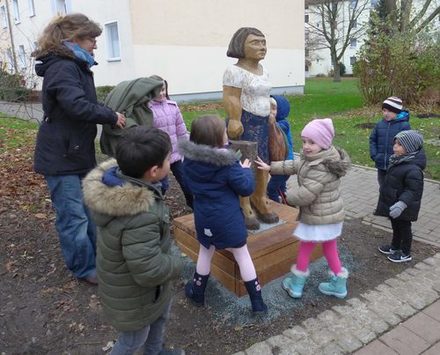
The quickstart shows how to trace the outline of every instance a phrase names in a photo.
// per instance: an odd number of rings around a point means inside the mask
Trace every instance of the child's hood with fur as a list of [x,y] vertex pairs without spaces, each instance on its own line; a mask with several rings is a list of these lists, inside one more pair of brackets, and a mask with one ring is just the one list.
[[86,204],[94,213],[94,220],[99,225],[103,225],[110,219],[116,216],[127,216],[149,211],[159,193],[155,193],[156,188],[146,182],[142,182],[144,186],[137,185],[129,181],[125,181],[121,186],[112,186],[106,185],[103,181],[104,174],[110,169],[117,166],[116,159],[111,159],[102,163],[88,174],[83,181],[83,185],[84,199]]

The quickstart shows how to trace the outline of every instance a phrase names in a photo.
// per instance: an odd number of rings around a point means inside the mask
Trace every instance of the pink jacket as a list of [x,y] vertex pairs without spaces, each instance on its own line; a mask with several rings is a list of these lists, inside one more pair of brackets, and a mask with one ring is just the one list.
[[182,157],[178,151],[177,142],[182,139],[188,140],[189,136],[179,108],[176,102],[170,100],[162,101],[151,100],[148,104],[148,107],[152,110],[154,119],[153,126],[164,131],[170,136],[172,145],[171,164],[182,159]]

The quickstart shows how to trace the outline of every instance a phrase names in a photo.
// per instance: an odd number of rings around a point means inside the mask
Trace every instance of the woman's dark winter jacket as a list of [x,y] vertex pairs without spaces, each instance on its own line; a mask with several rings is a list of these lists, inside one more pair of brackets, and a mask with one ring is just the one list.
[[375,214],[381,216],[389,217],[390,208],[395,202],[402,201],[408,206],[396,220],[416,221],[419,213],[423,191],[424,183],[423,178],[424,176],[423,171],[426,166],[426,155],[422,149],[415,155],[413,159],[408,161],[402,160],[395,165],[391,165],[387,171],[384,183],[381,188],[378,204]]
[[34,168],[37,173],[49,175],[85,174],[96,166],[94,140],[97,133],[96,124],[116,124],[117,116],[112,110],[97,103],[93,74],[88,67],[87,63],[78,59],[50,54],[39,58],[35,68],[37,75],[44,77],[42,91],[42,101],[45,118],[40,127],[37,138],[34,161]]
[[252,169],[241,167],[235,152],[225,149],[214,148],[204,145],[197,145],[190,141],[180,141],[179,146],[180,151],[184,156],[183,166],[185,182],[194,197],[194,215],[197,237],[200,243],[208,249],[212,244],[218,249],[242,247],[246,243],[247,233],[243,213],[240,207],[239,196],[250,196],[254,190],[255,183]]
[[409,111],[402,111],[394,120],[388,121],[384,119],[380,120],[375,126],[369,138],[370,150],[370,157],[375,163],[376,168],[382,170],[387,170],[389,159],[393,152],[394,139],[395,135],[401,131],[411,129],[409,122]]
[[84,200],[90,209],[98,229],[96,266],[99,283],[98,288],[104,312],[114,327],[120,331],[134,331],[152,323],[164,313],[173,293],[172,281],[178,278],[183,266],[182,258],[171,254],[171,245],[169,211],[159,190],[145,181],[126,177],[118,173],[115,160],[111,159],[102,163],[88,174],[83,181]]

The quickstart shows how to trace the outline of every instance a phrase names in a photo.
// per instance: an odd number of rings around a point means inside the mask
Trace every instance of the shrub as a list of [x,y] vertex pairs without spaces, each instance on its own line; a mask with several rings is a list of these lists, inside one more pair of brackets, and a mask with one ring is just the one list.
[[[346,69],[345,65],[341,62],[339,65],[340,77],[341,75],[341,77],[345,75],[346,71]],[[328,77],[333,77],[334,75],[334,69],[332,68],[328,73]]]
[[398,33],[391,36],[384,33],[375,36],[375,41],[361,48],[359,59],[354,66],[354,74],[359,77],[361,92],[366,102],[373,104],[380,102],[386,97],[393,95],[401,97],[407,104],[420,102],[425,92],[440,89],[440,63],[438,59],[440,55],[440,42],[431,37],[417,36],[411,33]]
[[4,70],[0,70],[0,99],[7,101],[16,102],[27,101],[31,92],[31,90],[25,87],[23,83],[23,79],[21,75],[15,74],[11,74]]
[[109,93],[114,87],[115,86],[111,86],[107,85],[109,86],[100,86],[96,87],[96,91],[97,97],[98,102],[104,102],[106,98]]

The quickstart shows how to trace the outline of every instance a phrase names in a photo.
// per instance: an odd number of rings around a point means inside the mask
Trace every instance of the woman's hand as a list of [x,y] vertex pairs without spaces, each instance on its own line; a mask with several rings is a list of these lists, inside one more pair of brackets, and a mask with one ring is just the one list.
[[270,165],[266,164],[261,158],[257,156],[257,159],[255,161],[256,164],[258,169],[266,171],[270,171]]
[[244,130],[243,126],[241,122],[241,121],[230,119],[228,123],[228,126],[227,133],[230,138],[233,139],[237,140],[243,134]]
[[241,167],[244,168],[250,168],[251,166],[251,161],[250,163],[249,159],[246,158],[243,162],[240,162]]
[[117,121],[115,125],[119,128],[124,128],[126,123],[126,117],[122,114],[118,112],[116,112],[117,116]]

